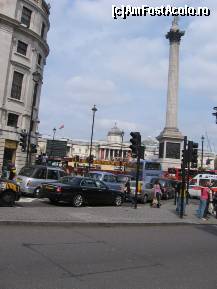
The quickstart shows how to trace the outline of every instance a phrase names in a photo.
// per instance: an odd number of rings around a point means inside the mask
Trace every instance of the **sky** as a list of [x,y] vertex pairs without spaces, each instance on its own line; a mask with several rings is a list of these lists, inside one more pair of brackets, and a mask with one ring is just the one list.
[[[53,128],[57,128],[56,138],[61,137],[89,140],[91,135],[92,113],[91,109],[95,103],[98,110],[95,115],[94,140],[105,140],[109,130],[116,123],[119,128],[125,132],[124,141],[130,139],[130,131],[140,131],[143,139],[158,136],[165,126],[167,86],[169,55],[169,41],[164,37],[171,27],[172,17],[162,16],[130,17],[125,19],[112,19],[112,5],[121,4],[139,6],[146,4],[150,6],[172,5],[177,7],[187,5],[196,7],[201,6],[207,6],[211,11],[211,16],[195,17],[180,17],[179,26],[185,33],[180,45],[179,109],[178,120],[178,126],[181,132],[191,140],[201,143],[201,135],[205,136],[205,148],[217,152],[217,125],[212,114],[213,107],[217,105],[217,6],[216,0],[167,1],[163,0],[130,0],[50,0],[51,7],[50,22],[50,30],[48,34],[48,43],[50,47],[50,51],[45,68],[40,106],[40,133],[52,136]],[[64,123],[64,129],[58,129]]]

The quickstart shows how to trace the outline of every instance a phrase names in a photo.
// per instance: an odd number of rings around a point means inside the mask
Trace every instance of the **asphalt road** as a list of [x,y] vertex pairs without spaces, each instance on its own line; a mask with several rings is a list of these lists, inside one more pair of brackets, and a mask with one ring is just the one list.
[[0,246],[0,289],[145,289],[217,289],[217,255],[216,251],[217,237],[217,226],[180,226],[157,226],[135,227],[81,227],[58,227],[0,226],[1,241]]

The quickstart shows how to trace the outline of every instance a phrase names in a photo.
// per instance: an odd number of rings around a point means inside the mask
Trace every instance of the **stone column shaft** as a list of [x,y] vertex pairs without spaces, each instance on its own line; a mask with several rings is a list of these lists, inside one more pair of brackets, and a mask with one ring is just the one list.
[[178,98],[178,92],[179,72],[179,43],[177,42],[171,42],[170,45],[169,69],[168,76],[168,81],[167,102],[166,123],[166,128],[177,128]]

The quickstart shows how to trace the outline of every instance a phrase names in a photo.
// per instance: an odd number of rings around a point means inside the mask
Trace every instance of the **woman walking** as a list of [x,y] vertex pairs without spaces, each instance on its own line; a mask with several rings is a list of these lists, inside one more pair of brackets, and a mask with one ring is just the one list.
[[199,203],[198,213],[198,217],[203,220],[206,220],[206,218],[204,218],[204,214],[206,207],[209,197],[209,190],[210,192],[209,186],[209,182],[207,182],[204,187],[201,188],[200,205]]
[[153,201],[156,200],[157,206],[157,208],[160,208],[161,204],[160,203],[161,196],[162,194],[160,185],[158,180],[156,180],[153,189],[154,187],[154,196]]

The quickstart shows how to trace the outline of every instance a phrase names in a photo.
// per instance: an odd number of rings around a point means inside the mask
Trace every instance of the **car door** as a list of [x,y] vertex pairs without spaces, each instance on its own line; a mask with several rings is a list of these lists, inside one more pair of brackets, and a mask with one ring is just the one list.
[[98,180],[94,181],[96,182],[97,190],[97,194],[98,202],[100,202],[102,204],[108,204],[112,203],[114,196],[112,190],[109,189],[107,185],[103,182]]
[[80,184],[81,190],[84,197],[88,203],[97,203],[99,202],[98,193],[98,189],[96,185],[95,180],[91,179],[83,179]]
[[147,183],[142,187],[144,188],[142,192],[145,197],[146,194],[147,198],[148,201],[153,199],[154,195],[154,193],[153,184],[151,183]]

